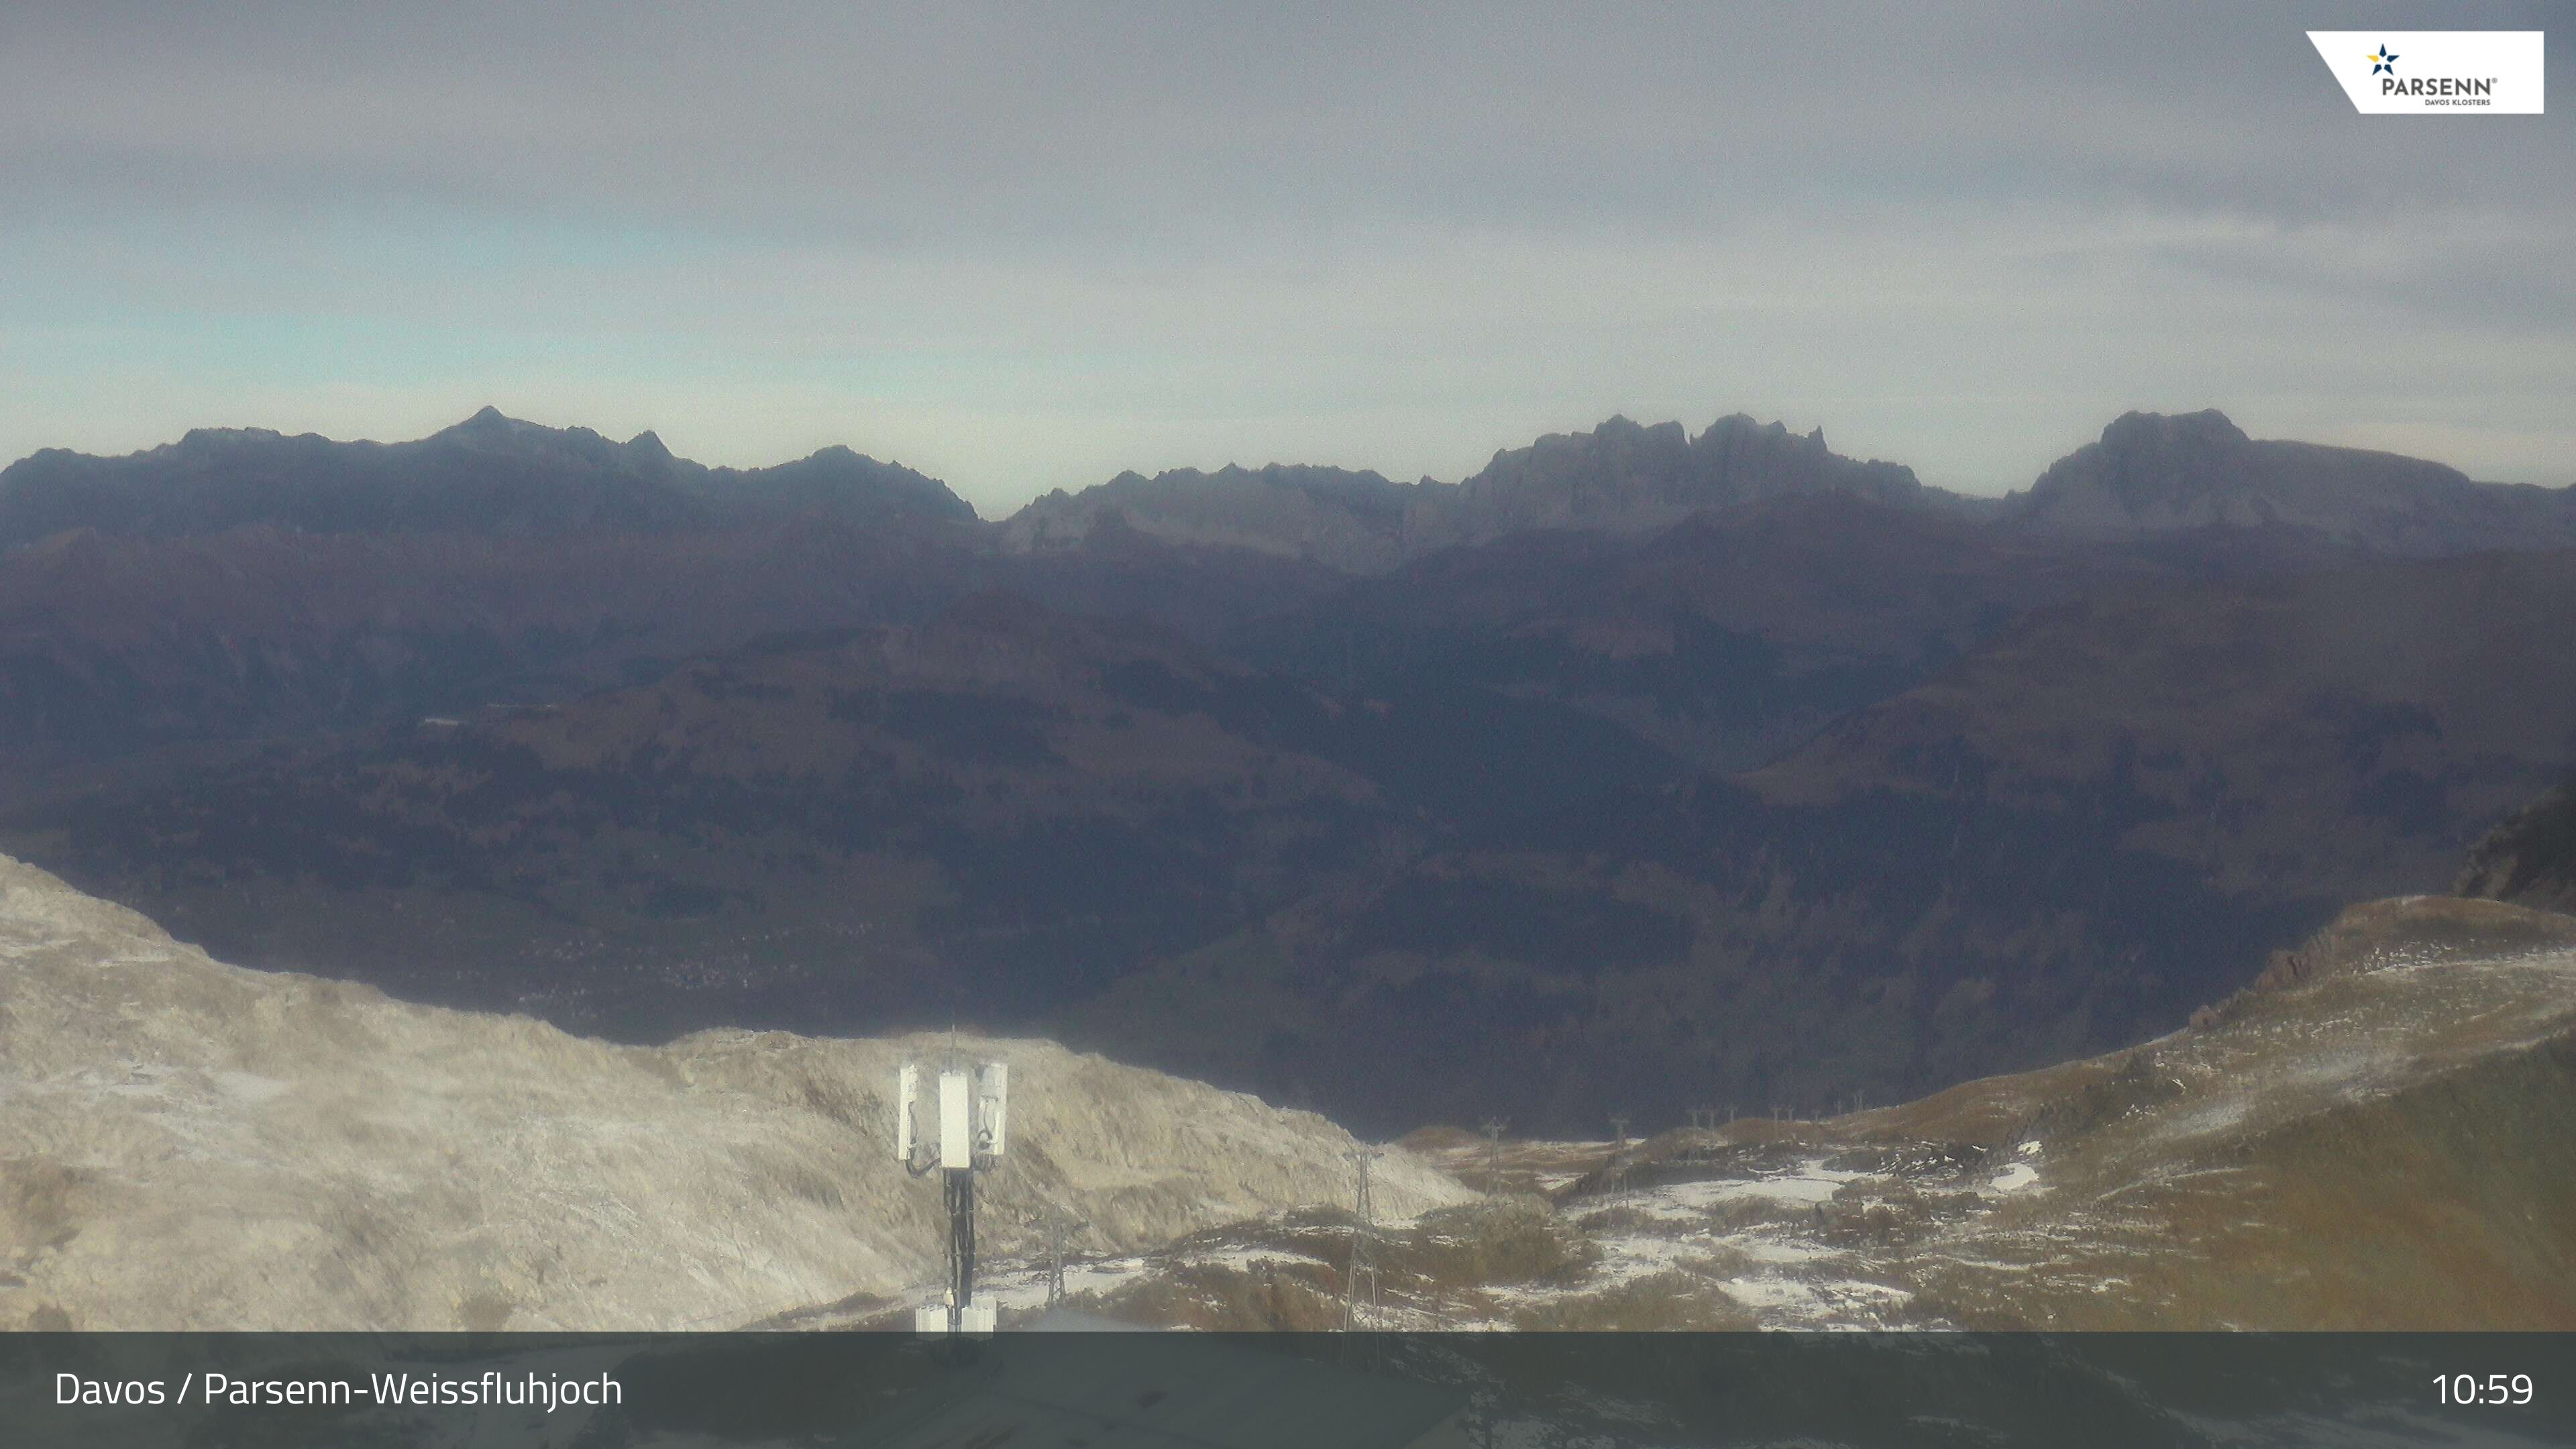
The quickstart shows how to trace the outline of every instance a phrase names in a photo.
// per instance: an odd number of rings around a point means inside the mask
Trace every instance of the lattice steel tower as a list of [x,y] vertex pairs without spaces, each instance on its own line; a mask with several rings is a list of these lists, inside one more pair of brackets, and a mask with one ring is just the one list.
[[1382,1149],[1359,1145],[1349,1151],[1357,1170],[1356,1210],[1350,1264],[1346,1282],[1343,1328],[1347,1330],[1377,1326],[1378,1282],[1374,1259],[1374,1225],[1370,1165],[1382,1155]]

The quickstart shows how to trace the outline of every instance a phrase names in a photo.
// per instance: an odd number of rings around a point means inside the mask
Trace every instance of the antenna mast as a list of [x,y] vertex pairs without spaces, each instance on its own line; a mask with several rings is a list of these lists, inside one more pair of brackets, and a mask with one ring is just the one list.
[[[945,1247],[946,1285],[941,1299],[915,1309],[916,1332],[990,1333],[997,1322],[994,1305],[973,1301],[976,1250],[974,1224],[976,1174],[997,1168],[1006,1148],[1007,1064],[995,1061],[968,1066],[955,1047],[953,1042],[934,1071],[926,1073],[921,1063],[906,1063],[898,1070],[896,1155],[912,1176],[940,1172],[948,1229]],[[925,1108],[936,1115],[928,1124],[919,1119]],[[931,1091],[924,1093],[925,1076],[931,1078]]]

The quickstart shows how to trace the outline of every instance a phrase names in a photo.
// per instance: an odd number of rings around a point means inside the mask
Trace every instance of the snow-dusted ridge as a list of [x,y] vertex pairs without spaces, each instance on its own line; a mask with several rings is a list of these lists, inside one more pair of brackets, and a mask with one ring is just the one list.
[[[363,986],[230,967],[37,869],[0,856],[0,1327],[365,1329],[732,1327],[824,1303],[902,1294],[937,1275],[938,1189],[892,1162],[888,1095],[896,1063],[938,1039],[833,1040],[722,1030],[647,1049],[576,1038],[537,1021],[405,1005]],[[1350,1136],[1320,1117],[1036,1041],[977,1041],[1014,1068],[1013,1155],[988,1185],[983,1229],[997,1254],[1013,1249],[1042,1205],[1061,1204],[1091,1225],[1081,1241],[1090,1252],[1133,1252],[1223,1222],[1348,1197]],[[1376,1191],[1389,1212],[1414,1212],[1470,1196],[1452,1180],[1399,1149],[1377,1164]]]
[[[1741,1122],[1628,1143],[1487,1143],[1465,1132],[1420,1133],[1377,1164],[1381,1327],[2576,1327],[2576,1276],[2531,1267],[2576,1257],[2576,920],[2487,902],[2418,898],[2360,906],[2190,1030],[2111,1056],[1966,1084],[1922,1101],[1819,1123]],[[0,1326],[614,1329],[889,1322],[936,1272],[937,1190],[891,1163],[887,1093],[895,1064],[939,1039],[842,1041],[720,1030],[652,1049],[581,1040],[538,1022],[399,1004],[366,987],[230,967],[34,869],[0,858]],[[1045,1298],[1036,1215],[1058,1205],[1082,1219],[1066,1286],[1095,1306],[1176,1325],[1337,1326],[1351,1241],[1349,1135],[1319,1117],[1035,1041],[977,1041],[1014,1065],[1013,1155],[984,1198],[988,1278],[1009,1322]]]

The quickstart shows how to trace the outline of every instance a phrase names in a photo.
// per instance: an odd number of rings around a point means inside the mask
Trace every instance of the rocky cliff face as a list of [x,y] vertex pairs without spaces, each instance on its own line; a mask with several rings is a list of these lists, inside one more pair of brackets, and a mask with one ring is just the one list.
[[2499,824],[2474,847],[2454,890],[2459,895],[2511,902],[2540,910],[2576,914],[2576,776],[2572,776]]
[[1460,483],[1453,497],[1426,497],[1408,519],[1408,534],[1421,546],[1489,539],[1532,529],[1583,528],[1620,532],[1649,532],[1697,512],[1781,495],[1844,491],[1885,503],[1926,504],[1948,496],[1927,489],[1902,465],[1850,460],[1827,450],[1821,429],[1803,437],[1739,414],[1720,419],[1694,439],[1676,422],[1646,427],[1616,416],[1589,433],[1547,435],[1526,448],[1498,453],[1485,469]]
[[[579,1039],[533,1021],[398,1004],[365,987],[234,968],[172,940],[140,915],[76,893],[45,873],[0,857],[0,1325],[108,1329],[628,1329],[732,1326],[855,1295],[901,1296],[937,1277],[938,1187],[892,1161],[889,1091],[897,1063],[943,1047],[945,1036],[840,1041],[726,1030],[645,1049]],[[1089,1221],[1087,1247],[1135,1249],[1241,1217],[1348,1196],[1352,1138],[1322,1118],[1029,1040],[968,1043],[1013,1065],[1014,1143],[985,1200],[984,1241],[1004,1253],[1050,1205]],[[1400,1215],[1465,1198],[1464,1190],[1399,1150],[1382,1159],[1372,1182],[1382,1211]]]

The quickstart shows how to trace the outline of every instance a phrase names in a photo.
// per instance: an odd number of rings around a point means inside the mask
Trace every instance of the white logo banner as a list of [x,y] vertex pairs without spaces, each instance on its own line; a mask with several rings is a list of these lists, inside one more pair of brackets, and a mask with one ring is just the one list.
[[2307,36],[2356,107],[2363,114],[2488,115],[2543,113],[2543,31],[2310,31]]

